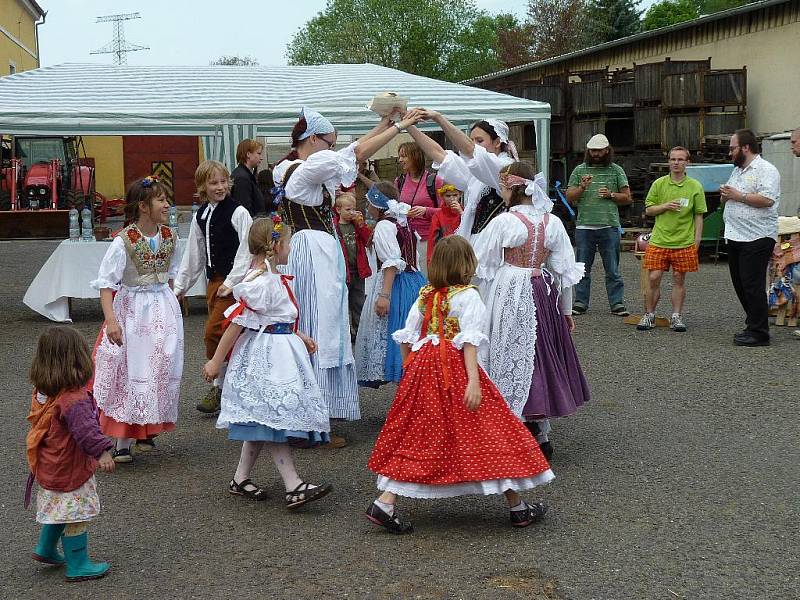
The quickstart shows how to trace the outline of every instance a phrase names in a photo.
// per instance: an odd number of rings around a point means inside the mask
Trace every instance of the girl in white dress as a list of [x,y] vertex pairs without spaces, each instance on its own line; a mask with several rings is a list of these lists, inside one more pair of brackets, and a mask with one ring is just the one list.
[[583,374],[571,335],[574,325],[572,315],[572,287],[583,277],[584,265],[576,262],[570,240],[561,221],[550,212],[553,204],[547,195],[545,179],[528,163],[517,162],[504,169],[499,180],[502,195],[510,211],[495,217],[474,245],[479,263],[476,275],[486,293],[485,298],[489,315],[489,345],[481,351],[481,362],[515,414],[523,419],[537,438],[546,457],[552,456],[552,446],[547,435],[549,430],[548,418],[569,416],[590,398],[589,387]]
[[183,364],[183,326],[180,306],[171,288],[178,266],[176,248],[177,237],[167,225],[169,203],[164,186],[155,177],[149,176],[131,183],[126,194],[126,217],[133,223],[120,231],[109,246],[100,267],[98,277],[91,285],[100,292],[105,321],[95,356],[94,395],[101,413],[100,420],[102,432],[115,439],[114,461],[127,464],[132,461],[131,447],[135,441],[140,450],[152,449],[155,435],[175,429]]
[[377,260],[378,269],[366,300],[355,345],[356,364],[359,384],[368,387],[377,387],[386,382],[399,382],[402,376],[403,364],[399,346],[390,336],[403,327],[411,306],[417,301],[419,291],[427,281],[417,266],[417,253],[416,238],[408,223],[409,204],[398,202],[399,192],[395,186],[388,182],[378,182],[371,187],[367,194],[369,215],[377,220],[372,240]]
[[[395,136],[402,129],[418,121],[420,114],[413,112],[404,120],[395,124],[386,116],[368,135],[338,151],[332,150],[336,143],[336,130],[327,118],[306,108],[291,133],[293,151],[274,168],[273,174],[278,190],[276,201],[282,203],[282,209],[288,225],[295,231],[285,271],[295,277],[295,292],[303,310],[300,316],[300,329],[318,341],[319,347],[311,361],[322,393],[328,405],[331,418],[353,420],[360,419],[357,381],[350,336],[345,264],[332,219],[332,204],[339,186],[351,186],[357,176],[359,162],[365,160]],[[342,447],[346,440],[333,435],[334,446]]]
[[296,329],[301,310],[292,291],[291,276],[277,274],[276,266],[286,264],[289,252],[291,231],[277,216],[270,219],[257,219],[250,228],[248,242],[253,257],[252,270],[232,289],[236,302],[225,314],[228,325],[212,358],[202,370],[206,380],[211,381],[218,375],[226,356],[230,356],[223,388],[217,427],[229,429],[229,439],[243,441],[239,465],[228,487],[229,493],[261,501],[267,497],[264,490],[252,482],[250,474],[255,461],[264,446],[268,447],[285,486],[286,508],[293,509],[327,495],[333,488],[327,484],[315,485],[303,481],[297,474],[288,442],[295,437],[312,444],[328,442],[329,414],[314,375],[309,356],[317,350],[316,342]]
[[459,153],[444,150],[438,143],[413,126],[407,130],[423,151],[433,162],[433,168],[438,169],[438,175],[445,181],[464,191],[464,208],[457,234],[467,239],[473,244],[492,219],[506,210],[499,190],[498,177],[501,170],[518,159],[515,146],[509,138],[509,128],[505,122],[495,119],[482,120],[474,123],[468,137],[442,114],[432,110],[417,109],[423,111],[423,118],[432,120],[438,124]]

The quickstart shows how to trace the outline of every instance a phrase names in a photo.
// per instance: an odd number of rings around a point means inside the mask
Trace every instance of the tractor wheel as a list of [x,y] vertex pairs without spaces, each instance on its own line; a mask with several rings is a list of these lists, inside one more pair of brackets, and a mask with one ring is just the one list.
[[10,191],[0,190],[0,210],[7,211],[11,210],[11,196]]

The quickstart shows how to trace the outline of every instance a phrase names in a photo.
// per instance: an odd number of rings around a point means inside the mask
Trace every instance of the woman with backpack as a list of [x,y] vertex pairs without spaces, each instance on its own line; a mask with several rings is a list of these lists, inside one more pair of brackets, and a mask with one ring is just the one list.
[[418,265],[422,273],[427,277],[427,247],[431,221],[438,208],[438,202],[436,190],[445,183],[432,172],[425,169],[425,160],[422,150],[415,142],[408,142],[400,145],[398,151],[398,162],[403,172],[394,182],[400,193],[400,201],[412,207],[408,214],[409,221],[412,231],[419,236],[417,244],[418,254]]

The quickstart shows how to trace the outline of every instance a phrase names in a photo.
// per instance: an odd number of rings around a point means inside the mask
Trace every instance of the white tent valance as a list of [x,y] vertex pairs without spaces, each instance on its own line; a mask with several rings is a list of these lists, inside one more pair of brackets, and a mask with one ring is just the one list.
[[[439,110],[460,127],[485,118],[496,118],[512,122],[534,122],[539,156],[548,158],[550,107],[547,103],[518,98],[486,90],[435,80],[372,64],[269,67],[193,66],[123,66],[69,63],[24,72],[0,78],[0,133],[36,135],[188,135],[207,136],[216,155],[231,163],[239,140],[254,136],[288,136],[304,104],[326,115],[341,134],[360,135],[375,125],[377,116],[364,107],[376,93],[392,90],[410,98],[411,106],[423,106]],[[540,160],[546,175],[548,160]]]

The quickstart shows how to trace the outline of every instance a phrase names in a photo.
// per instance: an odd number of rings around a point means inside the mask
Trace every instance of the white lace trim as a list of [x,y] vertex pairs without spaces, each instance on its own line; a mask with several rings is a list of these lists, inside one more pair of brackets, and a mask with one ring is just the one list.
[[467,495],[489,495],[502,494],[508,490],[520,491],[534,488],[548,483],[556,477],[549,468],[547,471],[533,477],[526,478],[504,479],[437,485],[397,481],[381,475],[378,476],[376,484],[379,490],[394,493],[405,497],[430,499],[445,498]]
[[349,187],[356,181],[358,174],[358,164],[355,153],[355,149],[359,142],[353,142],[353,143],[335,153],[336,159],[341,170],[340,175],[341,184],[345,187]]
[[461,350],[464,344],[470,344],[477,347],[489,342],[489,337],[483,332],[476,330],[469,331],[461,331],[450,341],[457,349]]
[[401,258],[391,258],[381,263],[381,270],[385,270],[387,268],[394,267],[400,272],[404,271],[406,267],[406,262]]
[[537,332],[537,318],[529,269],[516,268],[507,264],[498,271],[487,302],[490,315],[490,352],[483,355],[489,376],[496,385],[512,411],[519,417],[527,401],[534,370],[534,361]]
[[301,340],[293,335],[261,335],[249,331],[243,333],[236,342],[225,377],[220,415],[217,424],[217,428],[224,428],[233,423],[247,423],[254,422],[281,430],[329,432],[329,411],[316,380],[308,354]]
[[383,287],[384,271],[382,270],[374,275],[374,284],[366,298],[363,306],[355,345],[353,350],[358,381],[385,381],[385,360],[388,344],[388,316],[381,317],[376,314],[374,307],[377,298]]

